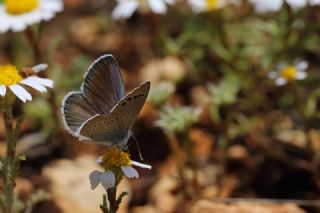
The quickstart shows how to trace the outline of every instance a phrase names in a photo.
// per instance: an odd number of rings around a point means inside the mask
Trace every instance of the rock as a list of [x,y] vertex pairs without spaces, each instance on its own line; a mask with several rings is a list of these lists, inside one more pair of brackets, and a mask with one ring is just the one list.
[[93,17],[85,17],[75,21],[72,25],[70,29],[70,33],[72,37],[78,45],[82,47],[87,49],[91,49],[94,42],[99,31],[99,28],[96,19]]
[[284,142],[293,144],[297,146],[302,148],[306,147],[307,143],[307,138],[305,132],[297,129],[296,130],[290,129],[284,130],[286,129],[279,131],[277,135],[277,139],[278,139]]
[[132,213],[163,213],[157,209],[153,206],[149,205],[145,205],[147,206],[142,206],[136,207],[131,210]]
[[242,145],[235,145],[231,146],[227,151],[227,154],[228,158],[232,159],[233,160],[241,160],[247,158],[249,155],[248,151],[246,147]]
[[[103,170],[98,165],[94,156],[84,155],[74,160],[59,160],[43,169],[43,174],[50,182],[50,192],[52,195],[53,199],[59,207],[65,213],[96,213],[101,211],[99,207],[102,201],[102,194],[106,192],[100,184],[95,190],[91,190],[88,176],[92,170]],[[128,204],[131,196],[125,196],[122,201],[120,208],[118,212],[122,213],[127,212]],[[123,179],[118,187],[118,193],[125,191],[130,193],[130,189],[127,180]]]
[[164,176],[157,181],[152,188],[149,193],[149,196],[156,209],[163,213],[175,212],[174,211],[180,201],[179,197],[173,194],[173,191],[177,189],[178,185],[177,179],[172,176]]
[[199,200],[194,205],[193,204],[188,212],[193,213],[247,213],[307,213],[302,209],[297,206],[297,205],[289,203],[285,204],[267,204],[245,203],[239,203],[231,204],[219,203],[208,200]]
[[178,82],[184,77],[186,73],[186,69],[184,63],[177,58],[175,57],[167,57],[161,60],[153,60],[148,63],[141,69],[142,79],[151,81],[153,85],[158,83],[164,80],[167,80],[173,82]]

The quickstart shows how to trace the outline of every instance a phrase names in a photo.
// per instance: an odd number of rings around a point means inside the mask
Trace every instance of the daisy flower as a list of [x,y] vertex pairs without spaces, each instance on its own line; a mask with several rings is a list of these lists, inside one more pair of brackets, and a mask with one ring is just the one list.
[[89,176],[90,183],[91,185],[91,189],[95,189],[100,183],[106,189],[111,188],[117,185],[121,180],[123,175],[129,178],[138,178],[139,175],[136,169],[131,166],[137,166],[142,168],[151,169],[151,166],[137,162],[131,160],[128,153],[122,151],[118,149],[113,147],[113,148],[107,150],[105,154],[98,158],[97,162],[101,164],[105,171],[101,172],[97,170],[92,171]]
[[53,88],[53,81],[49,79],[37,77],[35,74],[47,68],[47,64],[40,64],[31,68],[27,68],[23,69],[19,72],[15,66],[8,64],[10,65],[0,65],[0,96],[4,97],[7,92],[8,87],[16,97],[17,96],[20,100],[24,102],[33,100],[31,94],[24,88],[20,85],[25,85],[30,87],[42,93],[47,91],[46,87]]
[[54,17],[56,13],[63,10],[63,0],[4,0],[2,5],[0,2],[0,33],[4,33],[10,30],[14,32],[19,32],[25,30],[27,26],[43,21],[49,21]]
[[252,5],[253,3],[254,8],[256,12],[262,14],[262,13],[273,12],[279,11],[282,7],[283,3],[283,0],[267,0],[269,1],[261,0],[249,0]]
[[309,3],[311,6],[320,5],[320,0],[309,0]]
[[167,9],[167,4],[171,4],[175,3],[176,0],[143,0],[145,1],[137,0],[117,0],[118,3],[112,12],[112,18],[115,19],[125,19],[131,17],[136,10],[141,6],[143,7],[145,4],[149,7],[151,11],[157,14],[162,14],[166,13]]
[[210,11],[222,8],[223,7],[226,5],[226,0],[188,0],[189,5],[190,5],[192,10],[197,13],[206,11]]
[[280,63],[277,67],[277,70],[275,71],[270,71],[268,75],[270,79],[271,79],[275,80],[275,84],[279,86],[285,85],[287,82],[297,80],[302,80],[306,78],[308,76],[307,75],[306,71],[308,67],[308,63],[305,61],[297,61],[292,65],[288,65],[284,63]]

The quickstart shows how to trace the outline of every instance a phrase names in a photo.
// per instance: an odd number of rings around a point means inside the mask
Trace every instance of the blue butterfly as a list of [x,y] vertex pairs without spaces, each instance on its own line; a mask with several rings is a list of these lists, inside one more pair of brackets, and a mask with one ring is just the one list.
[[104,55],[99,58],[89,67],[88,71],[84,76],[84,82],[82,83],[80,91],[69,92],[64,98],[62,104],[62,112],[64,124],[71,134],[77,137],[82,141],[87,142],[97,143],[109,146],[116,146],[120,147],[126,145],[129,139],[132,134],[131,129],[139,114],[147,98],[150,88],[150,82],[145,82],[126,95],[125,94],[125,89],[119,67],[115,59],[112,55]]

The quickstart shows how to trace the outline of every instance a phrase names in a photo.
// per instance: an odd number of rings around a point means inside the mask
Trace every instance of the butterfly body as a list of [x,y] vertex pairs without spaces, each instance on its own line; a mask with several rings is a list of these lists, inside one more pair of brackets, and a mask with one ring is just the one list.
[[126,144],[131,135],[131,129],[141,110],[146,100],[150,87],[150,82],[145,82],[125,96],[125,91],[120,71],[116,62],[112,55],[104,55],[98,59],[90,66],[88,71],[85,75],[84,80],[80,91],[68,93],[65,97],[62,104],[62,109],[63,119],[66,127],[71,133],[82,141],[92,143],[96,143],[111,146],[122,146]]

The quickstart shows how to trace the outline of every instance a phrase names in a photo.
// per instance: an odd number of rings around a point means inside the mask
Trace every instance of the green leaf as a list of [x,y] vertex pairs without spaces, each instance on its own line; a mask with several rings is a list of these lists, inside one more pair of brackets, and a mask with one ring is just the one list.
[[123,198],[127,195],[129,195],[129,193],[127,192],[123,192],[118,196],[117,201],[117,203],[120,204],[121,203]]
[[21,161],[25,161],[26,159],[26,155],[24,154],[20,155],[19,154],[18,159]]

